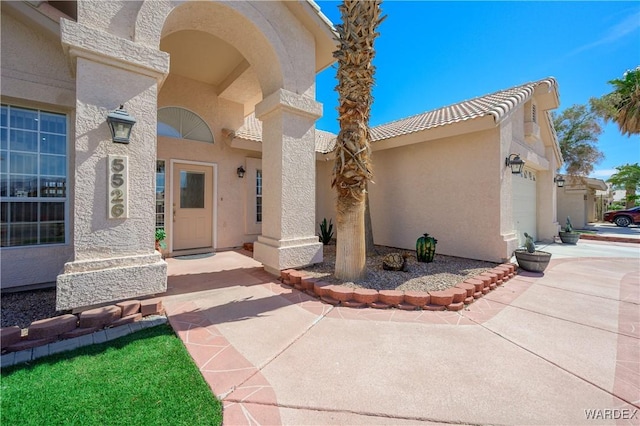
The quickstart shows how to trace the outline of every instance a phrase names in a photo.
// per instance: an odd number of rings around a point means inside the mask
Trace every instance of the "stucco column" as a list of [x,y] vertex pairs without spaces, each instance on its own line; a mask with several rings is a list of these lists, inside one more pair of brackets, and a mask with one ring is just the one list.
[[[76,75],[75,137],[71,142],[75,174],[71,179],[72,215],[74,219],[72,235],[74,259],[66,264],[63,273],[57,278],[57,309],[71,309],[158,293],[166,291],[166,264],[154,249],[155,213],[154,185],[155,181],[157,100],[158,84],[169,71],[168,55],[101,31],[74,22],[63,20],[61,24],[62,42]],[[107,114],[121,104],[137,120],[129,144],[113,143],[106,120]],[[110,215],[113,188],[109,188],[110,172],[119,172],[124,186],[124,210]],[[122,161],[115,165],[111,164],[114,155],[123,160],[127,169],[123,171]]]
[[262,147],[263,151],[262,163],[263,177],[263,211],[262,234],[254,246],[254,257],[264,264],[266,270],[272,273],[278,273],[283,269],[305,266],[322,261],[322,245],[319,241],[315,231],[315,121],[322,115],[322,105],[311,98],[281,89],[266,98],[256,106],[256,115],[263,123]]

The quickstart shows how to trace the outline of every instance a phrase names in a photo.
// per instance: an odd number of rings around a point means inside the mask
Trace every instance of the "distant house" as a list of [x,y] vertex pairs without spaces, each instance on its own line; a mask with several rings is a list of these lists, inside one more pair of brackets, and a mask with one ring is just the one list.
[[601,204],[604,198],[597,196],[597,191],[607,191],[607,185],[603,180],[576,176],[565,176],[565,183],[564,187],[558,189],[558,217],[561,226],[564,226],[567,217],[570,217],[573,227],[578,228],[584,228],[587,224],[598,220],[598,212],[602,210]]

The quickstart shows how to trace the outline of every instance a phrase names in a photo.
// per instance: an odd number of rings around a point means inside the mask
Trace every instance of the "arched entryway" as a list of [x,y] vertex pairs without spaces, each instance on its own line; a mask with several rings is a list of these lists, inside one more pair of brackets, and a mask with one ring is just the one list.
[[[301,31],[297,40],[290,36],[303,29],[288,11],[288,7],[281,3],[215,2],[173,2],[156,5],[144,3],[138,14],[135,35],[136,41],[153,44],[171,57],[170,72],[158,93],[158,107],[177,106],[194,112],[206,122],[216,142],[211,146],[183,139],[178,147],[172,137],[158,136],[158,156],[165,164],[168,197],[166,210],[171,252],[185,247],[177,243],[181,208],[177,172],[190,176],[190,170],[177,170],[177,166],[192,165],[195,179],[202,171],[194,167],[210,167],[213,183],[206,183],[212,192],[213,248],[229,248],[256,241],[256,258],[272,271],[321,261],[321,248],[315,235],[315,120],[320,116],[321,106],[314,101],[315,66],[309,57],[315,42],[306,31]],[[254,112],[263,122],[262,152],[231,148],[228,135],[243,125],[245,117]],[[241,167],[249,173],[241,179],[236,171]]]

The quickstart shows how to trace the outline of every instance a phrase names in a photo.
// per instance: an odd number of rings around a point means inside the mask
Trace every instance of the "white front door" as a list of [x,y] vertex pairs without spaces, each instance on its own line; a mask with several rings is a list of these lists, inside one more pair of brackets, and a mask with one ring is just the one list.
[[535,242],[537,235],[537,194],[536,175],[534,171],[529,169],[524,169],[521,175],[513,175],[512,194],[513,217],[514,229],[517,234],[520,247],[524,244],[525,240],[524,234],[525,232],[532,236]]
[[200,249],[208,249],[213,250],[213,202],[214,174],[212,165],[206,165],[182,163],[174,163],[173,171],[173,251]]

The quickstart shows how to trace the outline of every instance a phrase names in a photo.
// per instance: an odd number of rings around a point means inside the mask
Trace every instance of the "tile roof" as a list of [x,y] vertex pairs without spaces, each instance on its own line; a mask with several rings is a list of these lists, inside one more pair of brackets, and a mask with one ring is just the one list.
[[462,102],[381,125],[371,128],[371,141],[374,142],[437,127],[486,116],[493,116],[496,124],[508,115],[511,111],[531,98],[536,87],[543,85],[547,85],[549,89],[557,87],[556,80],[551,77],[546,79],[525,84],[468,100]]
[[[381,125],[371,128],[371,143],[442,126],[486,116],[492,116],[496,124],[506,117],[513,110],[530,99],[537,87],[545,85],[550,89],[557,89],[557,82],[553,77],[525,84],[468,100],[462,102]],[[245,124],[235,133],[235,137],[261,142],[261,122],[252,114],[245,119]],[[335,134],[316,129],[316,152],[325,153],[331,152],[335,148],[336,138]]]
[[337,136],[333,133],[322,130],[316,129],[316,146],[315,150],[316,152],[324,154],[332,152],[335,148]]
[[255,117],[255,113],[251,113],[249,116],[245,117],[244,124],[239,129],[235,131],[233,135],[235,137],[247,140],[261,142],[262,140],[262,123]]

